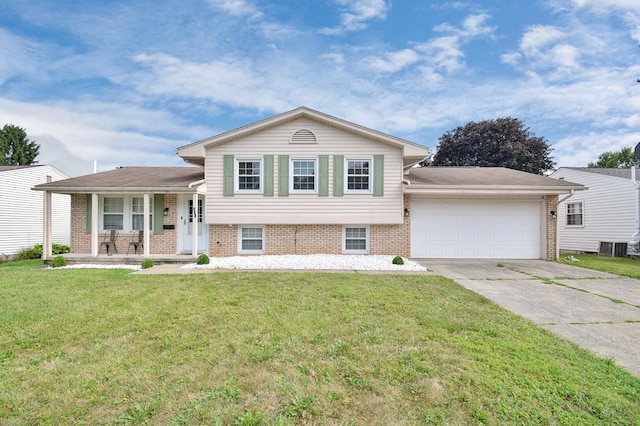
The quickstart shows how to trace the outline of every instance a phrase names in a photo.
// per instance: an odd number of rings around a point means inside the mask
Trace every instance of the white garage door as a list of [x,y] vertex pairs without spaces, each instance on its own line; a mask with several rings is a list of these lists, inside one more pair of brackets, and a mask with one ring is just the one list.
[[411,242],[412,258],[454,258],[537,259],[541,257],[540,201],[472,200],[435,200],[413,199],[411,209]]

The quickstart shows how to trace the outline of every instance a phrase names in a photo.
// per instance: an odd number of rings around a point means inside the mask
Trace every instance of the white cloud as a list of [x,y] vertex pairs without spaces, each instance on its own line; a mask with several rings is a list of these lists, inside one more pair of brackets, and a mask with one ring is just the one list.
[[245,0],[207,0],[209,4],[233,16],[244,17],[251,19],[258,19],[262,18],[264,14],[253,4],[249,1]]
[[384,58],[372,58],[369,65],[373,70],[381,72],[396,72],[404,68],[417,62],[421,58],[413,49],[404,49],[396,52],[390,52],[385,54]]
[[[48,104],[13,101],[0,97],[0,110],[4,111],[2,119],[25,128],[29,136],[41,145],[41,154],[37,160],[42,164],[52,163],[61,170],[69,174],[88,173],[92,171],[93,160],[97,160],[100,171],[121,165],[181,165],[181,160],[173,154],[173,150],[191,140],[196,140],[210,134],[212,130],[199,127],[192,128],[166,112],[145,110],[139,107],[123,104],[114,104],[86,101],[76,103],[68,102],[57,102]],[[175,134],[181,136],[171,139],[160,134]]]
[[358,31],[364,29],[368,26],[369,21],[376,20],[382,20],[386,18],[386,15],[391,6],[386,0],[334,0],[341,10],[340,19],[340,26],[332,28],[323,28],[320,32],[327,35],[334,35],[346,32]]

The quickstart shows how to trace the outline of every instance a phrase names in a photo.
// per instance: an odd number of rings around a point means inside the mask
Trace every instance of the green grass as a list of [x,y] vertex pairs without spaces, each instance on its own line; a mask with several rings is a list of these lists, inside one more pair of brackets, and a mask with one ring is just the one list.
[[435,276],[298,273],[221,273],[182,275],[134,275],[122,270],[41,270],[36,262],[10,262],[0,267],[0,424],[180,424],[269,425],[321,424],[350,425],[485,424],[634,424],[640,419],[640,380],[617,367],[612,361],[600,359],[504,310],[447,279]]
[[637,259],[610,257],[601,256],[586,254],[571,255],[579,260],[576,262],[568,262],[564,260],[567,256],[561,256],[559,260],[561,263],[565,263],[586,268],[620,275],[640,279],[640,260]]

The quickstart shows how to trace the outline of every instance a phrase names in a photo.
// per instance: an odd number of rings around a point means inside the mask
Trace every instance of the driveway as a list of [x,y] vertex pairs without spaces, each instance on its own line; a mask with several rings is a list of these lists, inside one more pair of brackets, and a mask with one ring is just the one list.
[[569,265],[539,260],[430,260],[417,260],[434,273],[453,279],[465,287],[530,320],[542,327],[576,343],[602,357],[612,359],[636,376],[640,377],[640,280],[609,274]]

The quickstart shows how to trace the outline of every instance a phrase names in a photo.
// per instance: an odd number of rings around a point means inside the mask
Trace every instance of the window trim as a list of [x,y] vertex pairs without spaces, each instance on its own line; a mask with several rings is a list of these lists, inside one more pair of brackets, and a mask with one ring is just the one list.
[[[234,194],[263,194],[264,190],[264,159],[260,157],[250,156],[252,157],[234,157]],[[259,182],[259,190],[240,189],[239,184],[240,186],[239,163],[241,162],[258,162],[260,167]]]
[[[266,242],[265,225],[242,225],[238,227],[237,242],[237,250],[239,254],[264,254],[265,250]],[[252,228],[261,229],[262,234],[261,238],[262,244],[262,250],[246,250],[242,248],[243,237],[242,236],[242,230],[246,228]]]
[[[567,202],[565,206],[565,227],[577,228],[584,227],[585,221],[585,214],[584,201],[575,201],[571,202]],[[569,208],[573,205],[580,205],[580,212],[571,214],[571,216],[580,216],[581,222],[580,224],[569,224],[569,216],[570,218]]]
[[[105,213],[104,207],[105,203],[105,198],[117,198],[122,200],[123,209],[122,213],[114,213],[122,215],[122,229],[115,229],[116,231],[124,233],[130,233],[138,230],[133,229],[133,198],[144,198],[144,194],[130,194],[126,195],[122,194],[114,195],[116,194],[107,194],[99,196],[99,214],[98,219],[100,232],[106,232],[111,230],[104,228],[104,214],[115,214],[113,213]],[[153,233],[154,227],[154,195],[149,195],[149,212],[150,216],[148,232]],[[138,214],[144,215],[144,213],[137,213]]]
[[[373,157],[360,157],[355,156],[351,157],[345,157],[344,162],[344,193],[357,194],[373,194],[373,179],[374,175],[373,164]],[[348,165],[350,161],[366,161],[369,163],[368,184],[368,189],[349,189],[349,167]]]
[[[343,225],[342,230],[342,248],[343,254],[370,254],[370,236],[371,238],[370,229],[370,225]],[[366,231],[366,241],[365,246],[366,244],[365,250],[359,250],[347,249],[346,244],[347,239],[346,234],[348,228],[364,228]]]
[[[316,157],[295,157],[289,159],[289,193],[310,194],[317,194],[318,192],[319,179],[318,158]],[[294,183],[295,171],[294,162],[301,162],[306,160],[306,162],[313,161],[314,165],[314,189],[310,190],[294,189]]]

